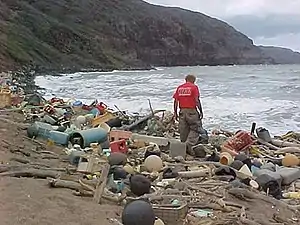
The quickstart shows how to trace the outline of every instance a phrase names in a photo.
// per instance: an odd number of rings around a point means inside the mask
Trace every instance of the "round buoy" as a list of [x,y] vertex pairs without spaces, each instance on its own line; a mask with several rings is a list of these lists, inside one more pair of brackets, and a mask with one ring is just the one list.
[[116,167],[114,168],[113,169],[113,174],[114,180],[119,180],[126,179],[127,175],[127,172],[123,169],[125,168],[120,167]]
[[76,122],[79,124],[85,124],[86,122],[86,117],[81,115],[76,118]]
[[113,153],[112,152],[108,158],[108,161],[111,166],[116,165],[125,165],[127,161],[127,156],[125,154],[117,152]]
[[151,204],[142,200],[136,200],[126,205],[122,213],[122,224],[125,225],[142,225],[140,224],[147,225],[154,225],[155,223],[155,214]]
[[154,225],[165,225],[163,221],[159,218],[156,218]]
[[299,158],[296,156],[292,154],[286,154],[286,155],[282,160],[282,165],[286,167],[290,167],[299,165],[300,161],[299,163]]
[[136,195],[138,196],[142,196],[142,195],[150,193],[151,185],[151,181],[147,178],[145,176],[141,175],[137,174],[139,175],[134,175],[130,177],[130,184],[129,184],[131,192]]
[[144,165],[148,172],[157,172],[161,170],[163,166],[163,164],[162,160],[159,156],[155,155],[151,155],[147,157],[144,163]]

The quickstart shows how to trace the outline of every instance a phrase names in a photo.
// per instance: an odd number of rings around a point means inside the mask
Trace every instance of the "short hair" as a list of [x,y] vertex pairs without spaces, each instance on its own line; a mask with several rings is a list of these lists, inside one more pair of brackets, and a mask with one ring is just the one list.
[[188,82],[192,82],[193,84],[196,80],[196,77],[193,75],[187,75],[185,78],[185,80]]

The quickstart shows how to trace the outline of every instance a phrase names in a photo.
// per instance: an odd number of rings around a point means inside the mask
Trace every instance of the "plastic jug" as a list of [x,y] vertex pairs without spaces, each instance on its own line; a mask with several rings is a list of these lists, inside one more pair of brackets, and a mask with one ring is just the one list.
[[261,128],[257,128],[256,131],[258,137],[263,140],[267,142],[271,142],[272,140],[271,136],[270,135],[268,130],[264,128],[260,127]]

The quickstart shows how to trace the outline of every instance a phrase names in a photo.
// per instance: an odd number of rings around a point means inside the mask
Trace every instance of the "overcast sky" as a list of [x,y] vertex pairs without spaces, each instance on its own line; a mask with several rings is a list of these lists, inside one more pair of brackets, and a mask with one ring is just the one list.
[[201,12],[210,16],[218,18],[230,23],[233,26],[253,39],[256,44],[268,45],[272,45],[291,48],[300,52],[300,0],[147,0],[147,2],[168,6],[176,6],[192,10]]

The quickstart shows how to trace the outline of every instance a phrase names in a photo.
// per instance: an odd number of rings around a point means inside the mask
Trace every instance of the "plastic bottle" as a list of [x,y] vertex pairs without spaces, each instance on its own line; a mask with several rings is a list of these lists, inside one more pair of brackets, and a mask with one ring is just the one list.
[[293,199],[300,199],[300,192],[287,192],[289,193],[285,193],[284,192],[283,197]]

